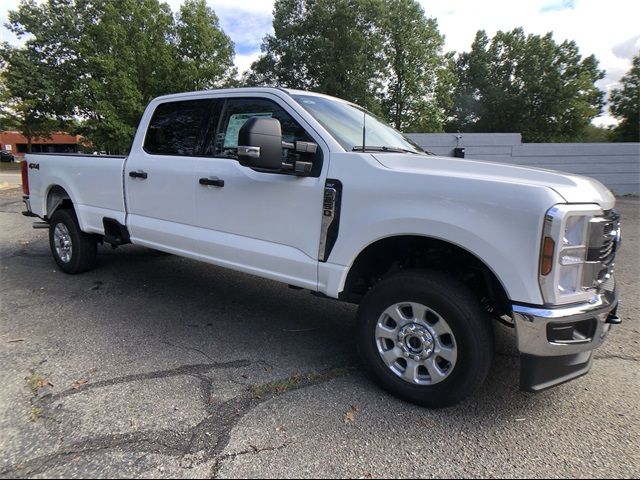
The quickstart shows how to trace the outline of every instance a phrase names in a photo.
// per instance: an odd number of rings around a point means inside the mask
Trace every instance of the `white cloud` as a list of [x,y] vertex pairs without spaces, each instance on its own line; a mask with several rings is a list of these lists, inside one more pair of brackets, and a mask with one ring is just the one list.
[[235,63],[237,67],[239,72],[242,73],[246,71],[251,65],[255,60],[257,60],[260,55],[259,51],[253,53],[244,55],[240,54],[236,54]]
[[618,58],[630,60],[636,55],[640,52],[640,34],[630,38],[623,42],[616,45],[612,48],[612,51]]

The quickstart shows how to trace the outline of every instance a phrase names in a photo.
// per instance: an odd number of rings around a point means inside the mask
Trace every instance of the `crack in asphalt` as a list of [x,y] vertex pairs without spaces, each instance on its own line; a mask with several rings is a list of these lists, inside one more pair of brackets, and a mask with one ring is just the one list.
[[[49,251],[37,252],[29,251],[30,244],[22,247],[16,249],[5,254],[0,255],[0,259],[5,260],[16,258],[26,259],[48,257],[52,255]],[[7,251],[3,249],[5,252]]]
[[[65,447],[54,453],[34,458],[18,464],[12,465],[1,471],[0,475],[4,478],[22,478],[28,475],[38,475],[50,469],[67,464],[73,457],[85,454],[120,448],[127,446],[133,451],[149,453],[167,454],[173,456],[182,455],[185,447],[185,442],[176,441],[174,445],[166,441],[170,435],[177,433],[170,431],[143,431],[138,432],[100,436],[74,443]],[[152,436],[159,437],[154,440]]]
[[165,340],[161,342],[169,346],[187,351],[192,351],[198,353],[202,355],[209,360],[213,362],[215,360],[212,358],[207,354],[201,350],[197,348],[190,346],[177,345]]
[[79,388],[71,388],[51,396],[51,402],[94,389],[99,388],[138,381],[177,376],[184,375],[193,375],[208,372],[212,370],[242,368],[257,363],[247,360],[238,360],[240,361],[220,362],[188,365],[182,366],[172,369],[156,371],[152,372],[128,375],[111,379],[84,384]]
[[[120,434],[105,435],[86,439],[66,446],[56,452],[27,460],[23,462],[11,465],[0,471],[0,478],[22,478],[26,476],[42,475],[48,470],[65,464],[79,456],[85,454],[118,449],[132,452],[162,454],[180,458],[181,468],[190,468],[213,460],[212,475],[215,479],[223,462],[244,455],[285,448],[286,444],[275,447],[258,447],[251,445],[248,450],[222,455],[230,441],[233,429],[251,410],[278,394],[272,394],[259,399],[251,395],[248,390],[233,398],[219,404],[212,404],[210,400],[211,392],[215,389],[214,380],[204,375],[213,370],[240,368],[258,363],[263,364],[268,362],[242,360],[231,362],[189,365],[167,370],[138,374],[134,374],[84,385],[77,390],[72,388],[54,395],[47,395],[42,398],[40,404],[45,410],[45,415],[55,401],[80,393],[108,386],[150,379],[170,377],[180,375],[192,376],[200,379],[201,396],[208,414],[195,426],[182,431],[166,430],[150,430]],[[290,389],[286,393],[306,388],[333,380],[336,376],[322,376],[321,373],[312,380],[303,382]],[[343,376],[353,373],[354,367],[347,367]]]
[[240,456],[247,455],[253,455],[269,451],[275,451],[280,450],[285,448],[289,445],[286,442],[282,444],[277,446],[255,447],[257,446],[250,445],[250,449],[244,450],[242,451],[224,455],[217,459],[212,469],[211,478],[215,479],[218,478],[219,472],[223,465],[226,460],[233,460]]

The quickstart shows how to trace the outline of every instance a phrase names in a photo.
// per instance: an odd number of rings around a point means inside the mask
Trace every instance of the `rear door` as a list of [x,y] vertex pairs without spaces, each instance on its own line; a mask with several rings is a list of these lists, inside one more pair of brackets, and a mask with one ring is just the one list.
[[[128,217],[127,222],[132,239],[135,243],[179,253],[191,250],[191,229],[198,223],[195,197],[196,187],[194,175],[202,154],[216,100],[209,98],[195,98],[159,103],[153,111],[143,139],[137,138],[132,151],[125,165],[124,178]],[[141,125],[146,123],[144,118]]]

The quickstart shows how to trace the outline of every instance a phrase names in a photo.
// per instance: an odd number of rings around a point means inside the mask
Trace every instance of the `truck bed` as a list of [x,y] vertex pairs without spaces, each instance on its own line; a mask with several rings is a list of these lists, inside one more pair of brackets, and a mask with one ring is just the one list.
[[123,185],[123,171],[127,156],[79,154],[32,153],[25,156],[28,167],[31,206],[33,213],[45,218],[47,214],[47,198],[54,188],[58,191],[63,189],[74,204],[82,230],[89,233],[104,234],[103,217],[112,218],[124,224],[126,212]]

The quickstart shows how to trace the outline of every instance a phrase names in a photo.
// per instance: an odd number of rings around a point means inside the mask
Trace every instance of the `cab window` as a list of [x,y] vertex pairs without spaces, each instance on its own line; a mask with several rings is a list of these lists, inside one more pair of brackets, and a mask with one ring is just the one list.
[[144,148],[149,154],[179,156],[194,156],[203,154],[203,145],[207,128],[211,115],[214,101],[209,99],[161,103],[157,106],[151,120],[145,137]]
[[[313,140],[298,123],[284,109],[274,102],[266,99],[256,98],[233,98],[226,101],[222,114],[219,127],[212,146],[210,147],[214,156],[223,157],[237,158],[238,135],[241,128],[248,119],[255,116],[275,118],[280,121],[284,142],[306,141],[311,142]],[[285,149],[282,156],[284,161],[296,154]]]

